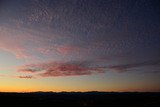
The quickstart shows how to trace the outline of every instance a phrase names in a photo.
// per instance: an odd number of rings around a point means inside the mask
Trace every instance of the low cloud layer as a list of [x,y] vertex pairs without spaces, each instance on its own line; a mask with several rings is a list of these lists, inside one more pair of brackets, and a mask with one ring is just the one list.
[[20,67],[18,71],[21,72],[36,73],[38,72],[40,76],[45,77],[49,77],[54,76],[52,77],[61,76],[73,76],[88,75],[100,73],[104,73],[104,70],[102,68],[94,67],[87,66],[82,63],[83,62],[79,63],[80,62],[76,63],[68,62],[64,63],[60,62],[51,62],[51,63],[35,64],[28,65]]
[[[160,61],[158,60],[156,61],[148,61],[135,63],[119,65],[102,66],[94,66],[99,63],[93,62],[82,62],[84,61],[76,62],[73,61],[69,62],[55,62],[45,63],[33,64],[22,66],[21,65],[18,69],[18,72],[25,73],[31,73],[36,76],[43,77],[50,77],[67,76],[74,76],[89,75],[103,73],[111,71],[122,72],[126,72],[132,70],[134,68],[138,68],[148,66],[155,66],[160,65]],[[33,78],[32,77],[27,77],[29,76],[25,77],[20,77],[23,78]]]

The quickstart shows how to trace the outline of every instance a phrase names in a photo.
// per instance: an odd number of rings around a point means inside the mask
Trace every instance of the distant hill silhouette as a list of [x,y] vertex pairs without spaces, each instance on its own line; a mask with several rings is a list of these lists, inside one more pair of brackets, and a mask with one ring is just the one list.
[[160,93],[153,93],[149,92],[143,93],[135,92],[129,93],[131,92],[122,92],[118,93],[114,92],[63,92],[59,93],[53,92],[41,92],[21,93],[5,93],[1,92],[0,95],[0,104],[4,106],[3,107],[9,106],[14,107],[160,107]]

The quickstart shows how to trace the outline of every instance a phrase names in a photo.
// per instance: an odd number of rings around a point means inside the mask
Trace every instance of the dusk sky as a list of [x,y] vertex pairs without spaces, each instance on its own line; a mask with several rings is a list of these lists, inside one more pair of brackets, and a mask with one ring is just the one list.
[[160,91],[160,0],[0,0],[0,91],[11,92],[50,91],[60,92],[61,91],[114,91]]

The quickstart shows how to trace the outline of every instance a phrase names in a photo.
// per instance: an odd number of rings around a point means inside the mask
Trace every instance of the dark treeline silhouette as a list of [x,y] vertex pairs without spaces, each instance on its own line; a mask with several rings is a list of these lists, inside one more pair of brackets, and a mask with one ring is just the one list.
[[42,92],[22,93],[7,93],[1,92],[0,95],[0,106],[7,107],[7,106],[14,107],[160,107],[160,93],[156,92],[156,93],[147,92],[143,93],[135,92],[129,93],[131,92],[123,92],[119,93],[113,92],[62,92],[58,93],[50,92]]

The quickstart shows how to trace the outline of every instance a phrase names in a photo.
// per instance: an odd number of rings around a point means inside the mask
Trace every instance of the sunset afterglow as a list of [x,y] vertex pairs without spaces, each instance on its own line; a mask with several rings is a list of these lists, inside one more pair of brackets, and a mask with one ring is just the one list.
[[52,91],[56,92],[67,91],[83,91],[81,92],[90,91],[120,92],[127,91],[132,92],[136,91],[145,92],[156,92],[160,91],[160,12],[160,8],[156,0],[155,1],[149,0],[100,0],[0,0],[0,92],[19,92]]

